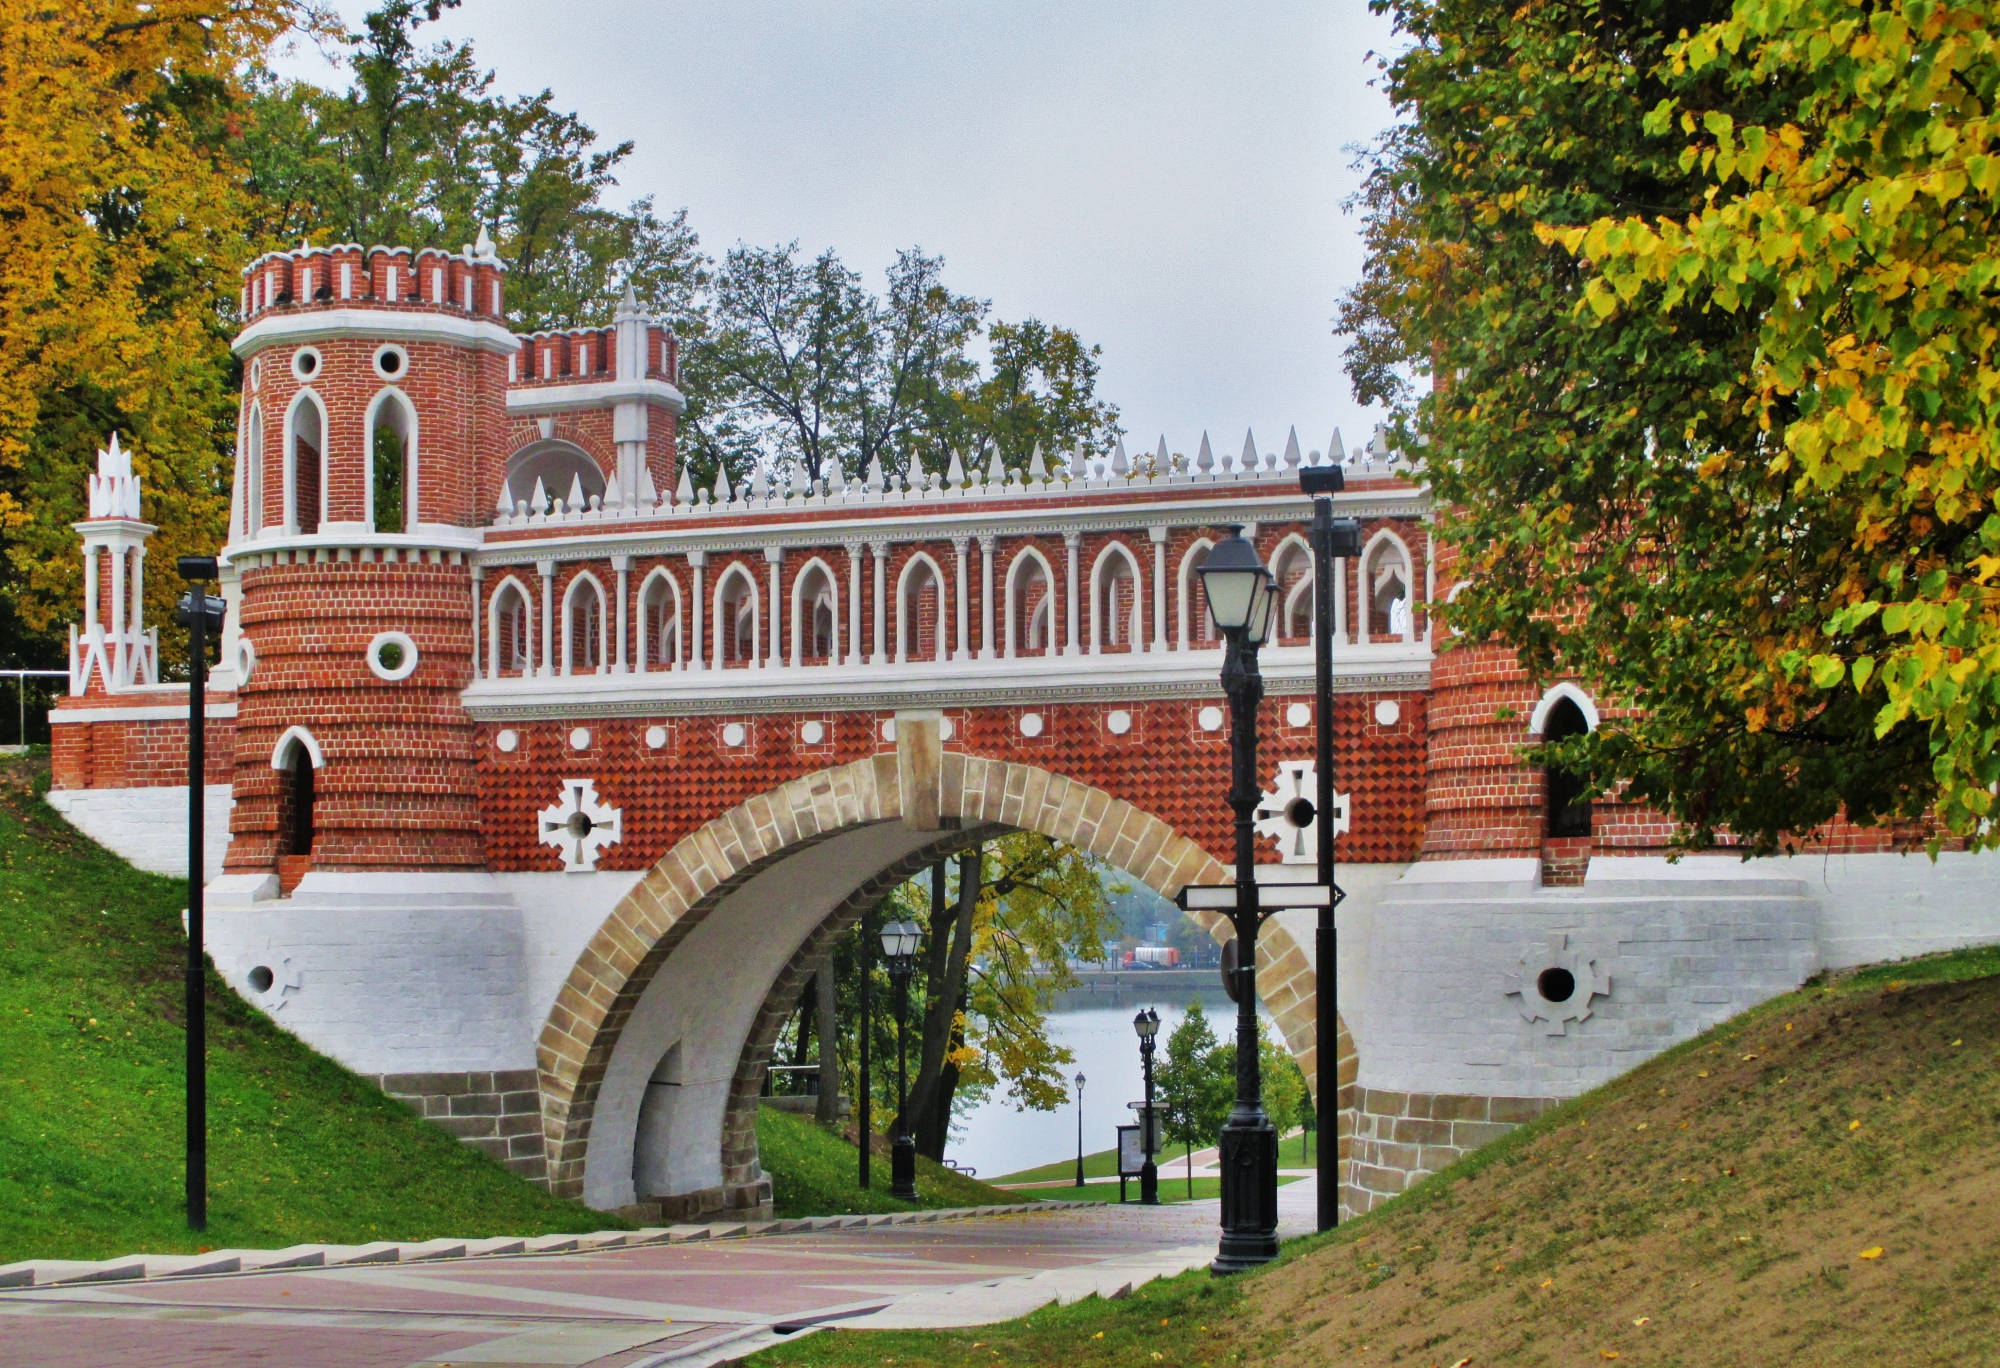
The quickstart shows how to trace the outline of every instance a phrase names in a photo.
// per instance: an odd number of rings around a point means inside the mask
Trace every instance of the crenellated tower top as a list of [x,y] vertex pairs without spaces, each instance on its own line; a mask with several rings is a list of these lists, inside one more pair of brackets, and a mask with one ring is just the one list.
[[315,309],[377,308],[431,312],[498,321],[504,319],[503,279],[506,269],[483,227],[476,241],[454,254],[441,249],[341,244],[268,253],[244,268],[239,310],[246,326],[274,313],[293,313]]

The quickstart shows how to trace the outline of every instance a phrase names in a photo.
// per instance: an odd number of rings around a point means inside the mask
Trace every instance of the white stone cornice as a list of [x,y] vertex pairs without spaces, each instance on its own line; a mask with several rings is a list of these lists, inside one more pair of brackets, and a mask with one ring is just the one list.
[[408,342],[444,342],[509,356],[519,350],[520,340],[500,323],[450,314],[367,308],[333,308],[263,316],[240,333],[231,345],[238,355],[246,358],[270,346],[352,338]]
[[506,403],[509,416],[530,416],[593,408],[614,407],[622,402],[657,403],[678,414],[686,409],[685,399],[677,387],[665,381],[647,378],[629,378],[571,384],[554,384],[508,389]]

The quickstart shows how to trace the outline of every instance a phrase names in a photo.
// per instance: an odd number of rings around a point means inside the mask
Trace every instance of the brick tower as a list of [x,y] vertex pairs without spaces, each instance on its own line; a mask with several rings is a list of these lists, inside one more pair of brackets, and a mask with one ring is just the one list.
[[503,269],[484,234],[461,253],[347,245],[270,254],[247,267],[241,303],[246,326],[234,344],[245,365],[240,466],[229,556],[241,579],[230,637],[239,689],[231,873],[276,872],[287,889],[307,870],[450,870],[482,866],[472,725],[458,698],[472,671],[472,585],[467,556],[496,487],[482,484],[476,455],[504,439],[508,367],[518,346],[501,313]]

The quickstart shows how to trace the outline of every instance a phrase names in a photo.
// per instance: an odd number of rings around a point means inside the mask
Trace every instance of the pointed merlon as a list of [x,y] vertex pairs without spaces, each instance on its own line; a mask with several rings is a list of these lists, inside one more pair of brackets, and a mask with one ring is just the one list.
[[719,461],[713,488],[713,500],[719,504],[726,504],[732,501],[734,496],[732,487],[727,475],[726,467]]
[[1344,465],[1347,461],[1347,454],[1339,428],[1335,426],[1326,452],[1328,463]]
[[1215,462],[1208,434],[1204,431],[1194,463],[1196,474],[1213,474]]
[[883,490],[885,483],[883,471],[878,454],[871,454],[865,478],[866,485],[869,490],[879,492]]
[[1304,460],[1297,435],[1296,428],[1294,425],[1289,431],[1282,458],[1284,469],[1294,470],[1301,466]]
[[987,446],[989,457],[985,478],[989,486],[1004,483],[1006,476],[1000,448],[997,442],[989,440]]
[[495,260],[495,245],[489,234],[486,226],[482,223],[479,228],[472,250],[475,257],[482,260]]
[[1372,459],[1388,459],[1391,450],[1389,444],[1386,426],[1379,423],[1375,425],[1366,451]]
[[689,469],[683,464],[674,496],[677,504],[685,506],[694,502],[694,493]]
[[510,515],[514,510],[514,505],[507,485],[503,482],[499,490],[496,512],[503,516]]
[[1163,477],[1173,473],[1173,460],[1163,433],[1159,440],[1154,457],[1156,474]]
[[1035,483],[1042,483],[1048,480],[1048,471],[1041,444],[1038,440],[1033,451],[1029,467],[1030,480]]
[[573,475],[572,484],[566,502],[566,506],[569,511],[576,512],[583,511],[587,504],[586,498],[580,478],[580,471]]
[[830,474],[827,478],[829,490],[836,494],[844,494],[847,487],[847,482],[843,466],[836,460],[831,466]]
[[635,318],[641,315],[634,286],[629,276],[625,283],[622,295],[614,316],[619,319]]
[[951,454],[951,458],[946,477],[949,484],[955,488],[963,488],[967,483],[967,478],[964,466],[958,451],[954,449]]
[[770,496],[772,488],[768,470],[760,460],[754,469],[750,490],[751,495],[761,500],[767,500]]
[[532,491],[530,501],[530,512],[539,514],[547,512],[549,504],[549,498],[542,479],[538,476]]
[[1131,476],[1132,465],[1122,439],[1122,433],[1116,439],[1111,461],[1111,469],[1114,474],[1122,478]]
[[1239,457],[1238,468],[1239,472],[1253,472],[1260,469],[1261,459],[1251,431],[1247,428],[1245,442]]
[[918,448],[912,447],[905,474],[906,487],[913,490],[921,490],[928,486],[928,473],[923,466]]

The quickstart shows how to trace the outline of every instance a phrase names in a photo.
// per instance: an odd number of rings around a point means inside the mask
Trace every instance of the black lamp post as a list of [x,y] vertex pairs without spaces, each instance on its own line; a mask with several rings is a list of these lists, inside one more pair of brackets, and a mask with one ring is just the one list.
[[1277,599],[1272,576],[1240,529],[1214,548],[1201,571],[1208,609],[1227,646],[1221,682],[1231,708],[1232,781],[1227,799],[1235,814],[1235,900],[1231,915],[1238,946],[1236,1098],[1220,1137],[1222,1233],[1213,1271],[1222,1275],[1259,1266],[1277,1257],[1277,1134],[1262,1105],[1255,1012],[1256,943],[1262,915],[1255,872],[1254,812],[1262,796],[1257,767],[1257,710],[1265,691],[1257,662],[1259,648],[1268,637]]
[[1357,519],[1334,517],[1331,495],[1344,489],[1344,473],[1338,463],[1304,468],[1299,472],[1302,491],[1315,497],[1313,522],[1316,769],[1315,809],[1318,882],[1331,892],[1319,911],[1315,945],[1316,989],[1316,1128],[1319,1139],[1317,1166],[1317,1227],[1323,1231],[1337,1226],[1339,1215],[1339,1176],[1337,1158],[1338,1091],[1338,1009],[1336,908],[1341,896],[1335,887],[1335,778],[1333,764],[1333,700],[1331,682],[1331,656],[1334,621],[1333,560],[1359,557],[1362,531]]
[[185,1202],[188,1227],[203,1232],[207,1226],[204,923],[204,827],[206,636],[209,629],[220,630],[225,609],[224,599],[206,593],[206,584],[218,577],[218,563],[214,557],[182,556],[176,568],[191,587],[178,601],[176,619],[190,631],[190,666],[188,740],[188,876],[187,949],[184,974],[186,1024],[185,1033]]
[[1157,1168],[1155,1160],[1157,1145],[1157,1127],[1154,1109],[1154,1086],[1153,1063],[1159,1020],[1156,1010],[1148,1008],[1140,1011],[1134,1018],[1134,1028],[1139,1040],[1143,1074],[1143,1106],[1140,1131],[1143,1159],[1140,1177],[1140,1203],[1150,1205],[1159,1204]]
[[908,986],[921,933],[916,922],[903,920],[883,924],[880,937],[884,960],[896,988],[898,1099],[896,1127],[892,1148],[891,1196],[906,1201],[916,1201],[914,1138],[910,1132],[907,1117],[906,1026]]
[[1083,1124],[1082,1099],[1086,1076],[1080,1071],[1074,1077],[1077,1108],[1077,1156],[1074,1185],[1079,1188],[1085,1186],[1083,1137]]

